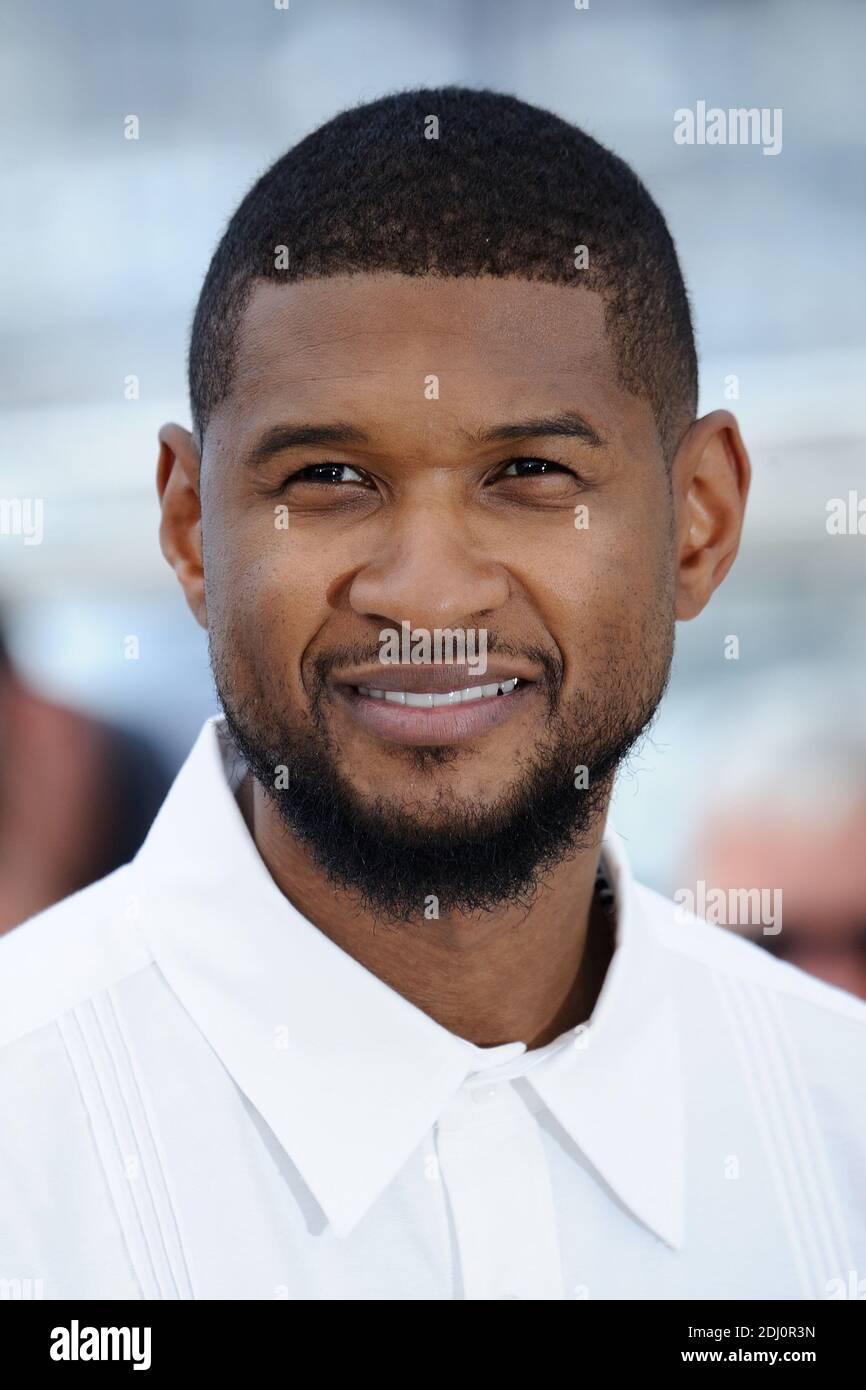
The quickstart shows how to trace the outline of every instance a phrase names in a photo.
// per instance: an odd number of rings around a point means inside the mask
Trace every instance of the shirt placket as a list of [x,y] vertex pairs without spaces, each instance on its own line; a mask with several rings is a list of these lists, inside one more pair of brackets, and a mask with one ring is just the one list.
[[529,1299],[534,1300],[563,1299],[564,1290],[554,1203],[549,1170],[538,1122],[508,1081],[480,1080],[466,1083],[441,1115],[436,1130],[439,1169],[451,1210],[465,1300]]

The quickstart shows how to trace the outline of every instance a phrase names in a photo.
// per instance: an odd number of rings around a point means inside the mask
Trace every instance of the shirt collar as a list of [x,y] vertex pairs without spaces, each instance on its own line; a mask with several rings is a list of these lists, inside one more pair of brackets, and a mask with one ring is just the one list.
[[[314,1195],[336,1235],[347,1235],[391,1181],[471,1072],[507,1064],[525,1050],[522,1043],[482,1049],[450,1032],[362,966],[301,915],[279,891],[255,848],[233,794],[238,764],[222,716],[208,719],[134,862],[142,931],[163,974],[234,1080],[268,1124]],[[535,1091],[606,1182],[633,1213],[675,1249],[682,1244],[682,1106],[676,1026],[660,945],[639,910],[620,840],[608,829],[602,850],[617,900],[616,949],[591,1020],[562,1046],[549,1046],[525,1074]]]

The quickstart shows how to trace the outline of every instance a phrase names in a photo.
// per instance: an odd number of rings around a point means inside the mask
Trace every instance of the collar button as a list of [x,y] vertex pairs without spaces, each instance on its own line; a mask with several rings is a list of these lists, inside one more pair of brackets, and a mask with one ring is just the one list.
[[473,1088],[471,1093],[473,1101],[477,1104],[486,1104],[495,1099],[498,1094],[498,1087],[494,1086],[486,1085]]

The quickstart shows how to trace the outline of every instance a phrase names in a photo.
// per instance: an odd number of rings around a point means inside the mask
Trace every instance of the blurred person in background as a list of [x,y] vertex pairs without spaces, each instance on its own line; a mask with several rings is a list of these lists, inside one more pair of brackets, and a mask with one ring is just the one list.
[[76,711],[37,693],[16,671],[0,629],[0,933],[7,930],[128,862],[135,855],[168,788],[168,775],[152,747],[137,734]]
[[866,724],[856,701],[839,690],[805,692],[802,675],[773,685],[798,692],[788,703],[769,692],[752,707],[754,724],[736,734],[738,753],[707,780],[717,787],[688,856],[689,871],[683,882],[703,881],[705,900],[713,888],[729,894],[759,887],[779,894],[781,929],[765,931],[759,921],[727,923],[777,956],[834,985],[866,999]]

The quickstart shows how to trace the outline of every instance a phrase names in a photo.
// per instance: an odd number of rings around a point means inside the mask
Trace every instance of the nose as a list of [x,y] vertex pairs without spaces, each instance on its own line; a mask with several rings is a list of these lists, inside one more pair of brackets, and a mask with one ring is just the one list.
[[509,575],[502,564],[486,554],[458,506],[430,504],[403,508],[393,516],[385,545],[353,576],[348,599],[355,613],[377,620],[384,619],[395,626],[407,620],[413,628],[433,629],[466,625],[467,618],[498,610],[506,604],[510,592]]

